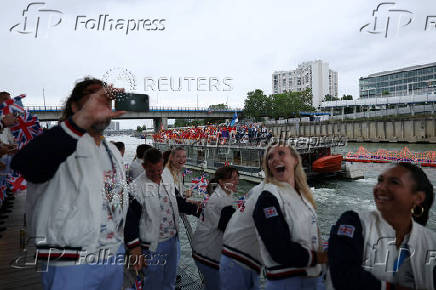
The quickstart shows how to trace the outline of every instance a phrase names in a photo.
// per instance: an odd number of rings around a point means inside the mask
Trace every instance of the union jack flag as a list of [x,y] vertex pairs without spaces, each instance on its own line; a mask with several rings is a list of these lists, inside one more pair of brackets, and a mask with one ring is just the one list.
[[139,273],[136,277],[135,286],[135,290],[141,290],[143,289],[142,285],[142,281],[140,276]]
[[26,180],[18,173],[14,171],[12,173],[8,174],[6,182],[9,189],[13,192],[24,190],[27,188],[26,184],[27,184]]
[[193,185],[192,190],[196,190],[199,192],[204,194],[207,193],[207,189],[208,181],[205,174],[202,174],[201,176],[192,179],[192,183]]
[[192,171],[189,169],[185,168],[183,172],[183,176],[186,176],[188,174],[192,174]]
[[126,290],[143,290],[142,276],[141,276],[140,272],[136,271],[136,275],[134,283],[131,284],[131,287],[123,288]]
[[245,196],[240,197],[238,200],[235,201],[236,208],[240,210],[239,211],[243,212],[245,208]]
[[0,110],[3,115],[5,115],[10,114],[15,112],[24,113],[25,111],[21,104],[22,104],[21,99],[22,98],[24,98],[20,96],[19,95],[16,103],[15,99],[10,99],[6,100],[1,104],[0,105]]
[[21,107],[25,107],[24,106],[22,102],[22,98],[25,98],[26,96],[26,94],[21,94],[21,95],[14,97],[14,100],[15,104]]
[[346,236],[352,238],[353,238],[355,227],[351,225],[340,225],[340,226],[337,233],[338,236]]
[[28,144],[32,139],[39,135],[43,132],[42,128],[41,128],[37,117],[26,111],[25,110],[24,116],[18,116],[17,118],[18,124],[10,128],[15,140],[18,144],[18,149],[20,149],[24,146]]

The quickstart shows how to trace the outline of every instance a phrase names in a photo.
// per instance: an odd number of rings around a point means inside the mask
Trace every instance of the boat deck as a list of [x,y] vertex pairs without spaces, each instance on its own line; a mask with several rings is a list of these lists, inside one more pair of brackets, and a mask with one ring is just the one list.
[[[13,205],[12,212],[7,214],[9,218],[2,220],[6,222],[0,227],[7,227],[6,231],[0,232],[0,247],[0,290],[42,290],[41,273],[37,271],[35,266],[31,265],[18,269],[11,267],[11,262],[24,255],[23,251],[20,247],[20,231],[23,227],[24,219],[26,192],[22,192],[17,194]],[[198,290],[202,289],[202,284],[197,272],[197,269],[194,264],[185,264],[182,259],[178,269],[178,274],[181,278],[177,280],[176,289],[185,290]],[[134,280],[134,276],[126,270],[124,276],[124,289],[131,287]],[[189,255],[190,260],[190,247],[184,243],[187,239],[182,237],[186,235],[183,229],[180,234],[181,235],[182,251],[185,256]],[[28,253],[34,253],[34,248],[30,244],[27,248]],[[31,255],[28,255],[28,263],[31,259]]]
[[35,268],[15,269],[10,266],[10,263],[18,257],[23,256],[23,250],[20,249],[20,230],[23,226],[24,222],[25,202],[25,192],[21,192],[16,195],[11,213],[6,214],[9,218],[2,220],[6,222],[2,226],[8,227],[6,231],[1,232],[2,238],[0,238],[0,289],[5,289],[12,290],[19,289],[38,290],[42,289],[41,278],[41,274],[36,271]]

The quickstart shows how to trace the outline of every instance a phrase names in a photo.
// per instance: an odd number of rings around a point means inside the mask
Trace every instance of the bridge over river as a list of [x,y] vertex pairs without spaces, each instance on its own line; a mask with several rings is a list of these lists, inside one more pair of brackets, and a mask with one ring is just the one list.
[[[153,119],[155,131],[160,129],[163,125],[163,128],[167,128],[168,123],[168,119],[195,119],[214,118],[231,119],[236,111],[239,116],[242,112],[242,108],[215,109],[211,109],[204,107],[170,107],[150,106],[148,111],[140,112],[128,112],[116,119]],[[25,109],[29,111],[38,117],[40,121],[56,121],[60,118],[62,110],[62,106],[25,106]]]

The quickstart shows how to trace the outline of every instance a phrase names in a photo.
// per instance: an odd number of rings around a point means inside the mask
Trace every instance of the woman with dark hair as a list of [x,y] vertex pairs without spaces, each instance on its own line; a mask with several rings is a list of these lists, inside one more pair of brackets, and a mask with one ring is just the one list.
[[104,87],[104,83],[100,80],[93,78],[86,77],[79,82],[78,81],[72,91],[71,95],[69,97],[66,101],[64,107],[60,120],[61,122],[67,120],[73,116],[75,110],[73,107],[78,105],[79,103],[83,103],[79,106],[83,106],[84,100],[83,102],[83,97],[97,92],[100,89]]
[[427,223],[434,197],[433,186],[422,169],[410,163],[400,163],[385,171],[378,177],[378,181],[373,190],[374,198],[377,209],[369,212],[358,213],[351,211],[344,212],[335,225],[331,229],[328,254],[330,266],[331,279],[335,289],[435,289],[435,265],[434,252],[436,248],[436,233],[424,227]]
[[[236,192],[239,181],[239,175],[237,169],[233,167],[228,166],[219,168],[216,170],[214,179],[212,179],[210,184],[215,183],[216,187],[211,194],[199,219],[193,240],[193,248],[192,255],[196,263],[198,268],[202,273],[205,279],[205,289],[209,290],[214,289],[220,290],[220,280],[219,263],[222,247],[222,242],[223,234],[226,228],[227,224],[235,210],[232,206],[236,199],[231,194]],[[208,190],[212,190],[212,187],[208,187]]]
[[46,261],[47,266],[42,274],[43,289],[120,289],[123,284],[123,265],[114,262],[120,257],[124,257],[123,232],[128,206],[128,196],[125,172],[121,156],[116,147],[104,138],[103,131],[113,118],[117,118],[126,112],[112,110],[112,102],[118,90],[107,90],[101,81],[88,78],[76,84],[70,97],[67,101],[62,120],[59,125],[52,128],[32,140],[15,155],[11,167],[22,174],[28,183],[26,202],[26,215],[29,221],[31,235],[39,238],[36,242],[38,261]]
[[129,167],[127,171],[127,178],[128,182],[132,181],[142,173],[144,172],[143,164],[144,162],[144,157],[145,153],[148,149],[152,148],[152,146],[147,144],[141,144],[137,146],[136,150],[136,154]]

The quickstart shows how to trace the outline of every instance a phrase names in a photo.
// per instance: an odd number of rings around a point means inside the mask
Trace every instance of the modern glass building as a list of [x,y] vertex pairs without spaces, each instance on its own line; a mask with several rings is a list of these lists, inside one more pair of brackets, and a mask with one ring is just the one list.
[[372,74],[366,77],[361,77],[359,80],[359,92],[360,98],[390,97],[391,96],[401,96],[419,94],[436,94],[436,62],[427,64],[408,67],[391,71],[386,71],[378,73]]

